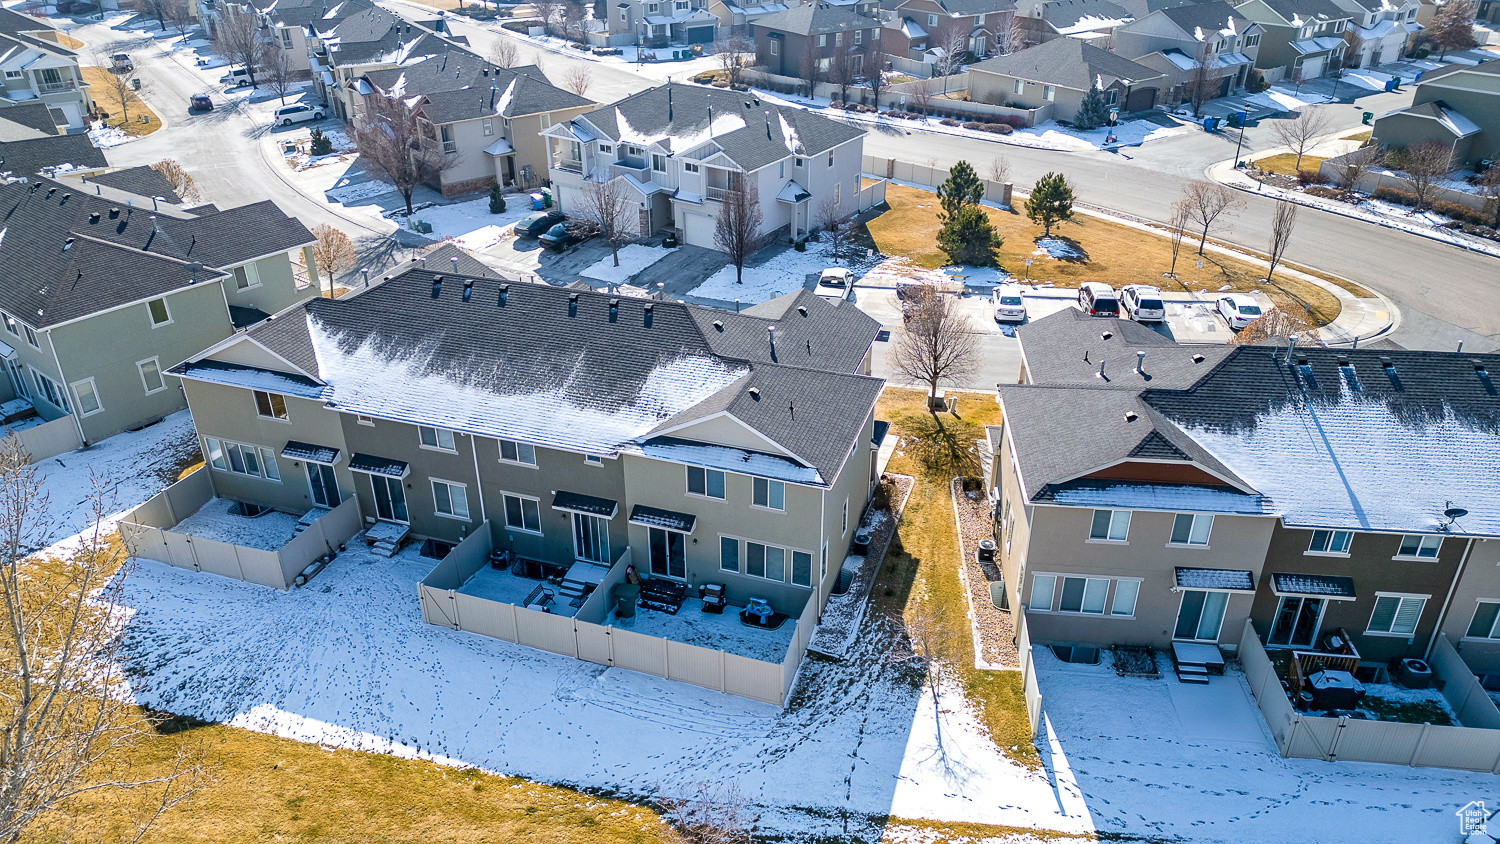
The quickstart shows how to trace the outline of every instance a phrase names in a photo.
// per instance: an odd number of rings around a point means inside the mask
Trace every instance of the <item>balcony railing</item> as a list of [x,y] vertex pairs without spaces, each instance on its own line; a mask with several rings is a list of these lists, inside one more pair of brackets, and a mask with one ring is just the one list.
[[710,200],[717,201],[722,201],[732,188],[725,187],[707,186],[705,190],[705,197]]
[[45,83],[39,82],[35,84],[35,88],[38,94],[44,94],[63,93],[73,91],[77,88],[76,84],[72,79],[60,82]]
[[581,160],[567,159],[554,159],[552,163],[552,169],[567,172],[577,173],[581,174],[583,171],[583,164]]
[[629,175],[644,183],[651,180],[651,170],[645,163],[638,163],[628,160],[610,163],[610,174],[611,178],[621,175]]

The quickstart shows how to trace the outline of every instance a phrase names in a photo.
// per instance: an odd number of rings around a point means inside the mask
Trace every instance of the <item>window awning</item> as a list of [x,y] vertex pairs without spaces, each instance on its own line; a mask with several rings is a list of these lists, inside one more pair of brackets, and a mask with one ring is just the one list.
[[885,438],[890,428],[890,424],[888,421],[876,420],[873,427],[872,445],[878,448],[882,445]]
[[330,465],[336,463],[341,449],[297,441],[288,441],[281,452],[282,457],[294,460],[304,460],[310,462]]
[[1175,583],[1177,589],[1187,589],[1254,593],[1254,580],[1252,572],[1245,570],[1227,570],[1202,568],[1175,567]]
[[691,533],[695,527],[696,517],[691,514],[683,513],[641,505],[635,505],[632,510],[629,519],[631,523],[683,533]]
[[1348,577],[1317,575],[1294,573],[1272,573],[1272,592],[1279,597],[1309,597],[1351,601],[1356,599],[1353,579]]
[[513,145],[509,141],[504,138],[500,138],[484,149],[484,153],[493,156],[499,156],[513,153],[515,151]]
[[568,491],[555,491],[552,505],[553,509],[609,518],[613,518],[617,511],[617,501]]
[[402,461],[359,453],[354,453],[351,458],[349,467],[351,471],[375,475],[403,478],[409,474],[409,464]]
[[11,346],[3,342],[0,342],[0,358],[11,358],[15,353],[15,349]]
[[794,180],[789,180],[782,188],[777,196],[777,201],[795,204],[804,201],[810,198],[811,194],[804,188]]

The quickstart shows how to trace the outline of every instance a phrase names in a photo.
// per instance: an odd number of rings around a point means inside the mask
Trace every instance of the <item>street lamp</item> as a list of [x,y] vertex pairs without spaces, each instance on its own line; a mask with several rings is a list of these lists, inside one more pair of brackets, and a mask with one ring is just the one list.
[[1248,116],[1246,113],[1246,117],[1243,117],[1238,121],[1240,130],[1234,160],[1234,168],[1238,169],[1240,165],[1240,154],[1243,144],[1246,125]]

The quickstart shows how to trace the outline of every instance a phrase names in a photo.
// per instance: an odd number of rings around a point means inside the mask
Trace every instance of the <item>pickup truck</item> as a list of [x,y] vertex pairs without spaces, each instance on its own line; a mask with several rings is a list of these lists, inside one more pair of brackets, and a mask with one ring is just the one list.
[[118,53],[111,56],[111,70],[116,73],[126,73],[134,70],[134,65],[130,56],[126,53]]

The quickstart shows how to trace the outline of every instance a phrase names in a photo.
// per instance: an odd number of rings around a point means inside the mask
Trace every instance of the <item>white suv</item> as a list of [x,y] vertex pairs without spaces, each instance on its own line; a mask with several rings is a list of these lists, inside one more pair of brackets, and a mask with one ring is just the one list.
[[998,322],[1004,322],[1025,323],[1027,316],[1027,311],[1023,300],[1021,286],[1013,284],[1005,284],[995,287],[992,293],[993,318]]
[[315,107],[302,104],[283,106],[274,112],[273,123],[282,126],[289,126],[294,123],[307,121],[324,119],[325,114],[321,107]]
[[1126,285],[1120,291],[1120,305],[1125,317],[1138,322],[1162,322],[1165,318],[1165,310],[1159,289],[1148,285]]

